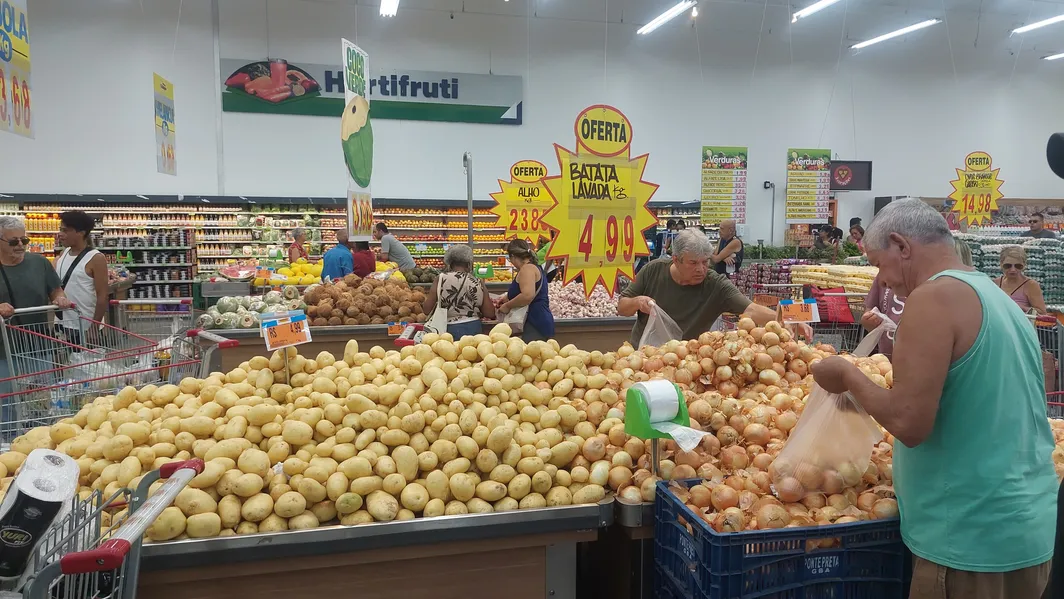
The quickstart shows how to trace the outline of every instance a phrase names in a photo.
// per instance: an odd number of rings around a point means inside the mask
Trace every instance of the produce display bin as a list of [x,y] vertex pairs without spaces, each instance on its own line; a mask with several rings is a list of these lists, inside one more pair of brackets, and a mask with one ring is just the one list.
[[576,599],[577,544],[596,540],[599,530],[613,523],[613,498],[595,504],[473,515],[447,516],[355,526],[335,526],[297,531],[144,544],[138,596],[156,599],[230,599],[235,596],[295,599],[354,596],[360,599],[460,597],[471,599],[496,599],[503,588],[509,599]]
[[[826,526],[732,533],[717,533],[669,491],[667,483],[658,482],[655,512],[655,568],[658,586],[668,586],[671,596],[687,599],[746,599],[771,595],[795,599],[859,597],[863,599],[901,599],[907,590],[906,569],[907,552],[901,538],[899,519],[881,520]],[[816,548],[816,541],[833,541],[831,548]],[[701,483],[701,479],[682,481],[688,487]]]

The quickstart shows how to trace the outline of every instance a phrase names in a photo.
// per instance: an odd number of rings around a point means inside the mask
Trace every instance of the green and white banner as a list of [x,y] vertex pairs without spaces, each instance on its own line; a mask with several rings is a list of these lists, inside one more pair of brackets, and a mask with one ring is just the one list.
[[[444,72],[376,69],[372,71],[367,82],[375,119],[388,119],[518,125],[522,124],[523,106],[523,77]],[[236,112],[336,117],[342,113],[345,105],[344,70],[339,67],[306,63],[295,64],[278,58],[267,60],[221,59],[220,65],[223,76],[223,111]],[[284,81],[277,82],[283,68]]]

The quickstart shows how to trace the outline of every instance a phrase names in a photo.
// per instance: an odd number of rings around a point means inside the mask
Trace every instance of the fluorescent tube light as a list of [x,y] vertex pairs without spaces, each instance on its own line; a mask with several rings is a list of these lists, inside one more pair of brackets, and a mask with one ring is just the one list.
[[683,0],[637,30],[637,34],[646,34],[650,33],[669,21],[681,14],[696,4],[695,0]]
[[792,17],[792,23],[796,22],[800,19],[811,15],[839,2],[841,0],[820,0],[809,6],[794,13]]
[[1047,56],[1042,59],[1046,60],[1050,60],[1050,61],[1064,58],[1064,53],[1058,53],[1058,54]]
[[380,9],[380,15],[384,17],[394,17],[397,13],[399,2],[399,0],[381,0]]
[[851,49],[860,49],[891,39],[940,23],[941,21],[937,19],[928,19],[928,20],[908,26],[866,41],[861,42],[851,46]]
[[1024,33],[1050,25],[1057,23],[1064,22],[1064,14],[1040,21],[1014,29],[1011,33],[1013,34]]

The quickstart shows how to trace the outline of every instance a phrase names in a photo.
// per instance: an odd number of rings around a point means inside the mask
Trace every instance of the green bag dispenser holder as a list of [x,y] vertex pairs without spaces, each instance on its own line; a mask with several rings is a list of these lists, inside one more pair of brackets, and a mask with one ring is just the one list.
[[[652,428],[650,420],[649,407],[642,393],[634,387],[629,387],[626,393],[625,402],[625,431],[628,435],[645,440],[650,440],[651,449],[652,473],[660,478],[660,458],[659,439],[672,439],[670,434],[660,432]],[[690,419],[683,393],[679,386],[673,383],[674,388],[677,394],[678,408],[676,416],[670,421],[681,426],[690,426]]]

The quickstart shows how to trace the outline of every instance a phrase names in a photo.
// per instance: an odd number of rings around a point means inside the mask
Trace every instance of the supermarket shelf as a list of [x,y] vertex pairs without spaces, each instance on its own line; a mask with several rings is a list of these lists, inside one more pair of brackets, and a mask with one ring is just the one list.
[[194,248],[191,246],[174,246],[170,247],[162,246],[152,246],[148,247],[99,247],[93,248],[102,251],[120,251],[143,250],[189,250]]
[[54,231],[29,230],[28,230],[26,230],[27,235],[54,234],[61,233],[58,230]]
[[[370,551],[396,547],[424,545],[597,529],[613,524],[614,498],[607,498],[598,504],[557,507],[482,514],[469,514],[377,523],[357,526],[337,525],[314,529],[145,544],[142,550],[142,569],[146,571],[196,567],[225,562],[289,558],[303,556],[338,554],[354,551]],[[259,330],[251,329],[252,336],[258,336]]]
[[187,284],[194,283],[194,280],[188,279],[190,280],[138,280],[133,282],[133,285],[160,284]]
[[[373,217],[408,217],[413,218],[436,217],[445,217],[467,219],[469,214],[428,213],[391,213],[375,212]],[[498,218],[497,214],[478,214],[472,215],[476,218]]]
[[117,266],[130,267],[186,267],[195,266],[195,263],[120,263],[113,263]]

